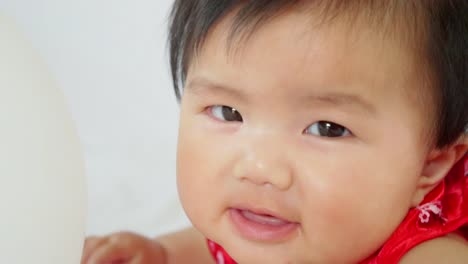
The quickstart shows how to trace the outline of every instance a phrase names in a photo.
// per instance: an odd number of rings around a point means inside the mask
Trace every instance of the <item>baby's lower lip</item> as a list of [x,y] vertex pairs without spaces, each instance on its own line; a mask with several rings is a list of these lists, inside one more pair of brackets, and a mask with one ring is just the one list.
[[299,226],[297,223],[290,222],[286,220],[277,218],[273,216],[263,215],[247,210],[232,208],[229,212],[230,219],[239,234],[246,239],[250,240],[266,242],[277,242],[285,240],[293,234]]

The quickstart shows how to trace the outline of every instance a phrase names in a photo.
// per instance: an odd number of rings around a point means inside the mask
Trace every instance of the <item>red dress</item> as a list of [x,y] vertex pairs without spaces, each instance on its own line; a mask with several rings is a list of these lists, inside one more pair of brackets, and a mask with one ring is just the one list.
[[[459,232],[464,238],[468,240],[468,155],[465,155],[463,159],[454,166],[446,177],[443,182],[427,195],[421,205],[410,210],[405,218],[399,226],[381,248],[374,254],[367,259],[360,264],[396,263],[401,259],[404,254],[417,245],[431,239],[445,235],[454,232]],[[217,264],[238,264],[227,253],[221,246],[212,241],[208,240],[208,247]]]

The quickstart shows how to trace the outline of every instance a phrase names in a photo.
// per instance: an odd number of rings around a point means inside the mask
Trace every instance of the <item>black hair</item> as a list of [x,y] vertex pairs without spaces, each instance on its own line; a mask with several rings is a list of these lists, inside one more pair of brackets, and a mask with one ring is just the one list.
[[246,0],[242,1],[224,0],[175,0],[171,13],[169,27],[169,42],[170,62],[174,89],[178,101],[180,99],[190,61],[202,45],[209,31],[226,15],[236,10],[235,18],[232,27],[231,36],[241,33],[250,34],[263,23],[267,22],[288,9],[300,6],[304,7],[308,6],[310,10],[319,9],[321,17],[334,18],[343,13],[357,15],[367,14],[369,19],[392,17],[391,24],[400,25],[398,34],[412,36],[413,46],[421,46],[415,48],[424,50],[422,54],[430,72],[433,89],[433,100],[425,104],[435,103],[436,115],[433,136],[435,145],[440,148],[448,146],[461,137],[468,128],[468,0],[311,0],[307,1],[293,0]]

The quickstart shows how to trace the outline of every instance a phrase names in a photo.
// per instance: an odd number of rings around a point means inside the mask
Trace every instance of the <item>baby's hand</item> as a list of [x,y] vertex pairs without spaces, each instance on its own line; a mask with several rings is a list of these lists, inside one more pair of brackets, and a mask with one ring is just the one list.
[[108,236],[100,237],[90,237],[86,239],[81,264],[144,264],[148,263],[161,264],[165,264],[165,253],[163,248],[157,241],[144,237],[140,235],[128,232],[119,232]]

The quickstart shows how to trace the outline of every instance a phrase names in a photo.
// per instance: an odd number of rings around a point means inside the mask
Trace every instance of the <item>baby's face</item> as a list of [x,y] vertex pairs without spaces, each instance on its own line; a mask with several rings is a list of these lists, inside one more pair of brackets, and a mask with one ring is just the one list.
[[417,204],[415,194],[427,151],[424,136],[426,116],[414,95],[419,84],[411,65],[409,52],[394,46],[390,40],[384,41],[368,30],[352,31],[349,27],[339,24],[317,28],[312,27],[309,15],[296,13],[280,17],[262,27],[238,50],[228,55],[225,39],[230,25],[229,18],[224,19],[208,37],[202,49],[190,67],[181,105],[180,128],[178,152],[178,185],[182,203],[194,226],[209,238],[220,244],[240,263],[346,263],[355,262],[373,253],[390,235],[403,219],[409,208]]

